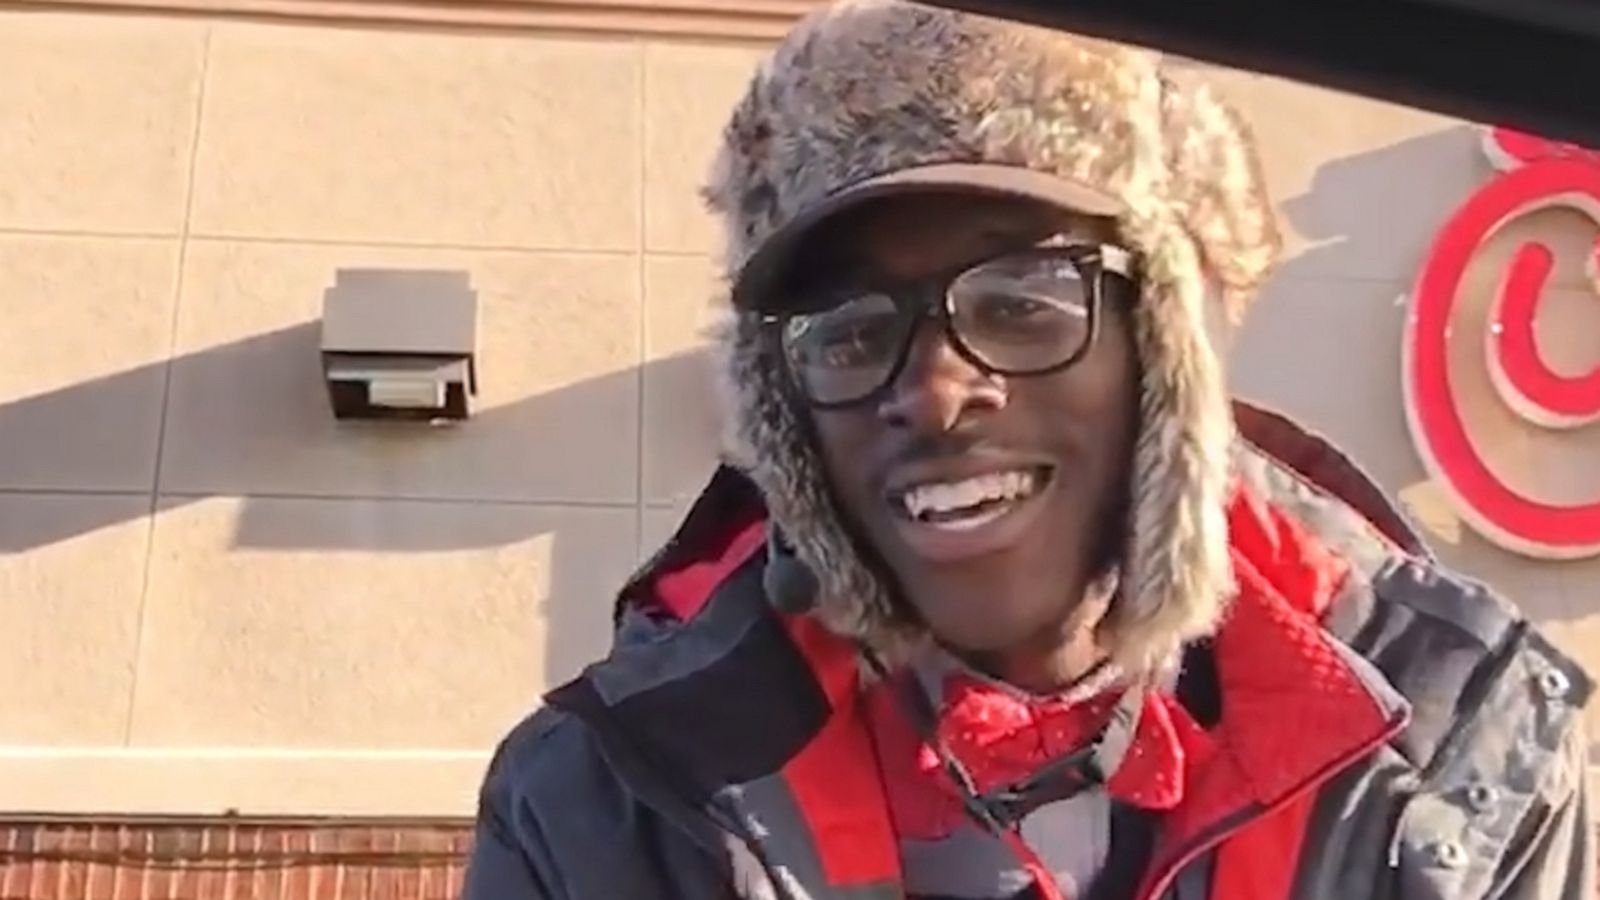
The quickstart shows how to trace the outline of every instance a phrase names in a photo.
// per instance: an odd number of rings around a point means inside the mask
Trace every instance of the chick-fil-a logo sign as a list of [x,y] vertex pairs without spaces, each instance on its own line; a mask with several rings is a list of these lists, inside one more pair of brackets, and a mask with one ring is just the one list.
[[[1528,429],[1575,429],[1600,423],[1600,361],[1584,374],[1555,372],[1542,354],[1535,328],[1555,259],[1549,247],[1532,240],[1518,245],[1500,274],[1484,334],[1463,334],[1455,319],[1469,266],[1489,239],[1520,217],[1551,207],[1575,208],[1600,227],[1600,152],[1496,128],[1485,132],[1485,146],[1498,173],[1455,212],[1435,241],[1415,286],[1405,340],[1404,379],[1408,416],[1415,443],[1432,476],[1450,493],[1462,517],[1480,533],[1511,550],[1543,558],[1571,558],[1600,555],[1600,496],[1575,498],[1562,504],[1531,496],[1500,476],[1475,446],[1450,376],[1451,344],[1463,338],[1482,342],[1485,365],[1496,395]],[[1600,288],[1600,243],[1595,243],[1587,262],[1591,288]],[[1599,332],[1593,344],[1600,351]]]

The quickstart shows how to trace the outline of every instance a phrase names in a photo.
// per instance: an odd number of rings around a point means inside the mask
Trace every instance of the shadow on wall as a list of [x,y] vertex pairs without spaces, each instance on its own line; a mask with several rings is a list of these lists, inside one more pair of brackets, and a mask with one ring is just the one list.
[[1477,126],[1461,125],[1435,131],[1372,151],[1334,159],[1319,165],[1308,192],[1279,204],[1283,214],[1296,233],[1315,246],[1286,261],[1279,276],[1291,279],[1304,276],[1385,277],[1418,266],[1438,229],[1491,171],[1483,153],[1481,133]]
[[[631,562],[638,546],[633,468],[639,447],[632,431],[587,453],[560,437],[578,418],[612,410],[617,421],[633,422],[640,384],[690,385],[709,377],[705,351],[687,352],[596,376],[480,412],[457,427],[334,422],[321,378],[318,321],[310,321],[174,358],[160,507],[163,512],[216,497],[240,498],[232,545],[244,550],[415,553],[491,548],[551,535],[550,594],[546,600],[546,680],[570,677],[596,648],[585,641],[563,641],[561,635],[593,633],[597,604],[610,610],[611,595],[593,596],[597,572],[585,549],[561,538],[563,515],[581,516],[597,506],[626,513],[627,529],[615,535]],[[0,406],[0,435],[27,435],[26,453],[76,439],[85,418],[121,404],[146,403],[150,387],[164,381],[166,365],[158,362]],[[145,502],[69,504],[64,515],[50,515],[25,527],[0,529],[0,553],[23,553],[136,518],[149,510]],[[650,450],[693,460],[715,446],[706,391],[687,395],[703,401],[671,412],[679,427],[653,436]],[[631,468],[606,484],[627,483],[627,494],[600,502],[580,496],[591,484],[562,487],[588,460],[624,460]],[[148,436],[95,429],[97,436],[124,444],[98,452],[149,455]],[[303,502],[323,499],[342,501],[357,509],[344,517],[305,515]],[[516,486],[524,473],[538,482],[518,497],[495,497],[494,483]],[[384,515],[391,501],[428,505],[427,516]],[[189,421],[173,423],[183,407]],[[229,481],[207,490],[206,481]],[[613,587],[628,574],[618,570]]]
[[1397,490],[1421,477],[1420,464],[1410,446],[1399,380],[1409,278],[1421,265],[1433,236],[1478,182],[1461,174],[1487,171],[1474,127],[1451,127],[1376,150],[1331,160],[1319,166],[1306,193],[1279,202],[1286,229],[1299,235],[1304,249],[1284,261],[1251,313],[1234,346],[1234,381],[1241,393],[1295,415],[1335,440],[1389,490]]

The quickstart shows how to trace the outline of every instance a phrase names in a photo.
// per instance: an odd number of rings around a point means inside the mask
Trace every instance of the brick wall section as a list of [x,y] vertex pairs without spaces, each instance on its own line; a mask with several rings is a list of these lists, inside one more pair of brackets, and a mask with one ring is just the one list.
[[297,823],[201,819],[135,823],[0,820],[0,900],[359,900],[455,900],[459,893],[472,831],[469,821],[415,823],[322,821]]
[[136,824],[7,821],[0,818],[0,900],[458,900],[472,831],[470,822],[407,824],[318,822],[309,824],[247,823],[206,820]]

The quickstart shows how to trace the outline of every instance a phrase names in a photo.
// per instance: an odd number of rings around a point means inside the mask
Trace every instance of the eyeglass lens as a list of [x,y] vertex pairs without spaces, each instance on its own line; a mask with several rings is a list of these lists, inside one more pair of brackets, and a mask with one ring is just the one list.
[[[1040,373],[1068,364],[1084,351],[1093,331],[1093,296],[1079,263],[1064,253],[1036,252],[995,258],[965,270],[949,282],[944,294],[950,334],[966,356],[992,372],[1016,375]],[[790,317],[783,326],[782,341],[791,369],[808,400],[825,406],[859,401],[885,387],[903,364],[914,331],[927,312],[925,304],[901,302],[884,292],[860,291],[825,312]]]

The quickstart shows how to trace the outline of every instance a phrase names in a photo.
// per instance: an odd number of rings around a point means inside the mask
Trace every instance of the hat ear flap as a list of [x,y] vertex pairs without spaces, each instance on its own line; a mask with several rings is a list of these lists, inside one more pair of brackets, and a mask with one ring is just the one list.
[[1281,258],[1282,238],[1276,212],[1268,195],[1253,135],[1241,116],[1204,83],[1183,89],[1163,79],[1161,102],[1161,144],[1168,149],[1165,167],[1170,174],[1167,190],[1171,207],[1179,212],[1185,229],[1194,237],[1203,270],[1219,285],[1229,326],[1243,319],[1247,306]]
[[[896,616],[890,600],[887,575],[869,566],[864,548],[857,547],[831,497],[825,467],[804,410],[788,385],[781,354],[759,314],[740,311],[725,334],[726,348],[723,358],[723,389],[728,392],[734,424],[729,454],[762,491],[771,521],[783,528],[781,555],[788,560],[772,572],[768,596],[789,602],[809,593],[808,608],[835,633],[886,648],[901,642],[900,633],[916,627]],[[802,577],[816,582],[814,587],[803,584]]]
[[1205,282],[1195,244],[1175,221],[1154,222],[1138,242],[1151,250],[1146,257],[1143,296],[1134,309],[1135,340],[1141,367],[1140,418],[1131,483],[1129,530],[1120,594],[1101,628],[1102,640],[1114,662],[1131,675],[1154,675],[1175,664],[1182,644],[1212,632],[1233,590],[1226,515],[1233,424],[1220,362],[1207,334]]

